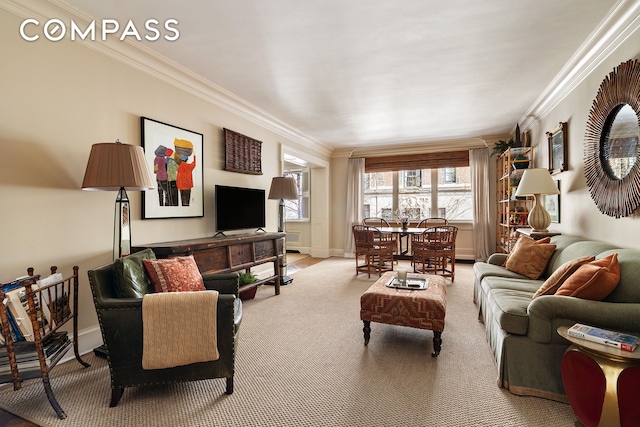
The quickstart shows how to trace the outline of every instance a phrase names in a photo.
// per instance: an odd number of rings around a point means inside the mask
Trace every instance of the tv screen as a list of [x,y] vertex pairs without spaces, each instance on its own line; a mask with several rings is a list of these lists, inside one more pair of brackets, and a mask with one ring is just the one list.
[[245,229],[260,228],[265,227],[265,190],[259,189],[215,185],[215,198],[216,228],[218,232]]

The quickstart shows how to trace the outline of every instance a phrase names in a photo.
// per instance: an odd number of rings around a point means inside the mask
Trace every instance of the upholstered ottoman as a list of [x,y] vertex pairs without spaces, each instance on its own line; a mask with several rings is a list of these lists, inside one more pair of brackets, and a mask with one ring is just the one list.
[[445,325],[446,299],[446,290],[445,279],[441,276],[421,274],[415,276],[428,279],[428,287],[423,290],[415,290],[399,289],[385,286],[396,276],[397,272],[386,272],[361,296],[361,307],[360,316],[365,325],[363,329],[365,345],[369,343],[371,329],[369,324],[373,322],[431,330],[434,334],[433,342],[434,348],[433,357],[437,357],[440,353],[442,341],[441,335]]

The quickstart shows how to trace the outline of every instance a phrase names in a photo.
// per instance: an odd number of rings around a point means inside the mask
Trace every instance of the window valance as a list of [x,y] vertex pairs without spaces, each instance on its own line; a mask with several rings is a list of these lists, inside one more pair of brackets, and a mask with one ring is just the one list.
[[469,153],[467,149],[462,151],[442,152],[431,153],[409,154],[388,156],[372,157],[365,158],[365,172],[381,172],[401,170],[430,169],[448,167],[464,167],[469,166]]

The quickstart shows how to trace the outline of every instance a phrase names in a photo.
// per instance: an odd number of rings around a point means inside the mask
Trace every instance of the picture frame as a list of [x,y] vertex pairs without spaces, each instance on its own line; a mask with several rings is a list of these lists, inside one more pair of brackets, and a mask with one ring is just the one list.
[[[544,195],[544,206],[551,218],[551,223],[560,223],[560,194],[555,194],[551,195]],[[560,191],[560,180],[555,181],[559,191]]]
[[568,170],[567,157],[568,137],[567,122],[560,122],[558,127],[549,132],[546,133],[548,140],[549,170],[552,175]]
[[141,117],[141,126],[142,146],[144,150],[146,161],[153,175],[156,179],[156,190],[142,191],[142,219],[198,218],[204,216],[203,142],[203,134],[192,131],[145,117]]

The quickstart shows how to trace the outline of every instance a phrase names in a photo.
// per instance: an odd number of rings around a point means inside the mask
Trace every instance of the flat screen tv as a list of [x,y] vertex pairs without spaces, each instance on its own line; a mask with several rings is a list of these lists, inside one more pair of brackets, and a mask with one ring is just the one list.
[[215,185],[215,198],[216,230],[220,232],[245,229],[259,229],[266,226],[265,219],[265,202],[266,204],[265,190],[259,189]]

